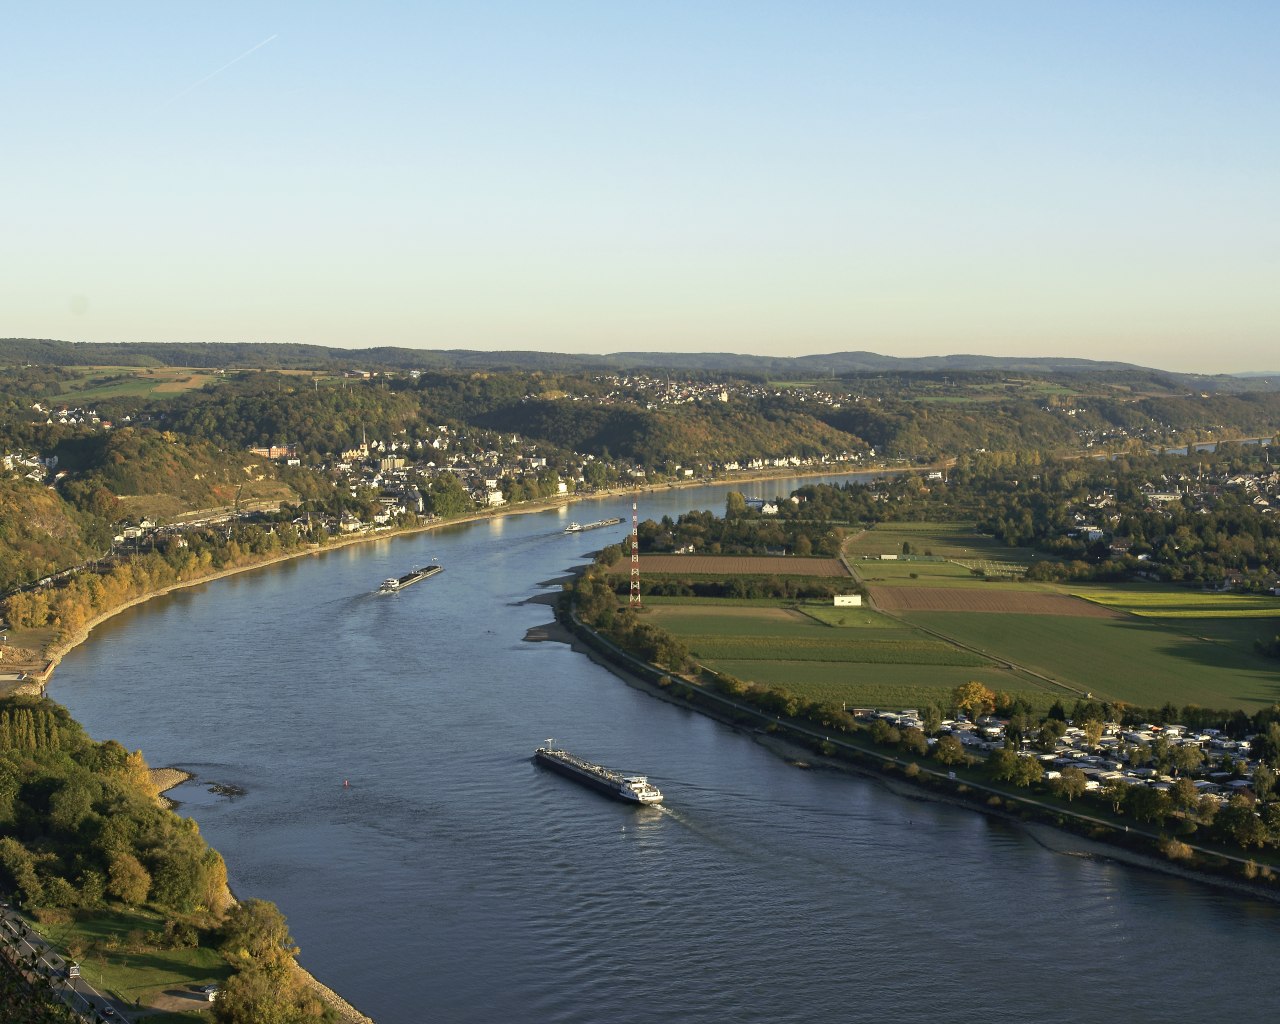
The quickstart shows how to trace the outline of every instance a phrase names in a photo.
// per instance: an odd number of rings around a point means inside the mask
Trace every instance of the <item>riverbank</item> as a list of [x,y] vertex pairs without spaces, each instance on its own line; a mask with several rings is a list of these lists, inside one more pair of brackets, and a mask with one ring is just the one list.
[[[961,807],[998,819],[1022,830],[1047,850],[1064,855],[1104,859],[1189,880],[1280,904],[1280,892],[1271,884],[1254,884],[1230,873],[1250,862],[1245,858],[1196,849],[1203,856],[1216,859],[1222,866],[1206,863],[1203,868],[1175,862],[1155,851],[1156,836],[1134,827],[1111,826],[1117,841],[1105,840],[1110,833],[1089,824],[1094,819],[1048,808],[1019,794],[950,778],[932,769],[910,772],[896,755],[839,744],[859,759],[829,756],[816,749],[816,741],[785,735],[789,725],[777,726],[762,715],[684,679],[675,680],[649,665],[633,671],[620,658],[612,656],[607,641],[587,642],[576,630],[588,628],[562,619],[565,613],[554,594],[532,599],[555,607],[558,618],[553,625],[538,627],[525,639],[561,641],[601,665],[629,686],[664,701],[686,707],[735,729],[791,764],[808,769],[835,771],[870,779],[903,797]],[[746,723],[757,720],[767,727],[754,727]]]
[[187,580],[146,593],[93,617],[74,633],[57,640],[43,650],[40,659],[42,667],[28,671],[25,680],[12,686],[8,694],[37,695],[42,692],[59,663],[68,653],[87,640],[95,628],[124,611],[164,595],[299,558],[321,555],[327,552],[376,541],[416,535],[442,528],[517,515],[535,514],[563,507],[576,502],[603,501],[625,496],[709,486],[743,484],[804,478],[868,474],[885,475],[924,470],[930,467],[870,467],[845,470],[839,467],[807,468],[752,472],[726,479],[667,481],[635,487],[621,487],[585,494],[576,494],[477,511],[458,517],[434,520],[386,531],[363,533],[336,539],[323,545],[309,546]]

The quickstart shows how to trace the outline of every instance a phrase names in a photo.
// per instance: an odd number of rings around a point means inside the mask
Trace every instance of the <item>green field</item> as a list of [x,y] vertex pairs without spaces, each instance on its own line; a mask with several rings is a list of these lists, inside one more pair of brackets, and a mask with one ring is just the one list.
[[1048,690],[1035,688],[1025,678],[1001,669],[990,668],[928,667],[904,665],[844,664],[784,661],[750,661],[726,660],[713,663],[708,666],[743,680],[787,690],[802,699],[883,708],[918,707],[932,703],[947,709],[954,688],[976,678],[996,690],[1023,697],[1036,710],[1044,712],[1059,696]]
[[[793,608],[796,604],[795,598],[747,598],[701,597],[696,599],[698,607],[724,606],[729,607],[766,607]],[[648,609],[679,605],[688,606],[693,599],[686,596],[674,596],[644,595],[643,600],[643,608]]]
[[1010,580],[990,579],[954,562],[914,560],[882,561],[876,560],[851,560],[850,564],[860,582],[876,585],[937,588],[979,588],[985,591],[993,588],[1046,591],[1047,585]]
[[[176,989],[190,990],[197,986],[225,981],[232,971],[219,952],[206,947],[150,950],[137,941],[149,931],[163,930],[165,918],[152,912],[134,909],[120,909],[107,911],[72,911],[66,923],[36,925],[37,929],[58,949],[65,952],[69,945],[79,945],[85,950],[77,959],[83,976],[97,988],[129,1003],[140,998],[143,1004],[160,992]],[[186,1012],[180,1014],[146,1015],[147,1021],[208,1021],[208,1013]]]
[[798,605],[797,610],[825,625],[834,627],[863,629],[900,630],[908,628],[899,620],[864,606],[852,607],[836,607],[829,603],[815,603]]
[[1206,592],[1192,589],[1143,584],[1123,586],[1079,585],[1068,588],[1070,593],[1096,603],[1130,612],[1136,615],[1166,619],[1252,618],[1272,618],[1280,622],[1280,598],[1267,595]]
[[1280,701],[1280,673],[1276,664],[1253,653],[1237,620],[1209,619],[1209,625],[1230,624],[1216,636],[1199,628],[1207,620],[1179,619],[1179,629],[1161,621],[1137,617],[1109,619],[1011,614],[992,615],[957,612],[912,612],[904,618],[975,647],[994,658],[1005,660],[1101,697],[1153,708],[1171,702],[1179,707],[1190,704],[1211,708],[1255,710]]
[[50,400],[79,404],[117,397],[159,397],[202,387],[221,378],[209,370],[172,367],[98,366],[78,368],[74,379],[63,382],[58,393],[49,396]]
[[851,559],[866,555],[901,554],[903,542],[909,543],[912,555],[930,555],[947,559],[976,559],[1025,564],[1033,559],[1033,551],[1025,548],[1011,548],[994,538],[976,533],[972,523],[917,522],[880,523],[861,534],[852,537],[846,542],[845,553]]
[[699,663],[749,682],[782,687],[808,699],[880,706],[945,703],[953,687],[977,678],[995,689],[1026,694],[1033,706],[1045,710],[1059,694],[1031,679],[995,665],[989,659],[933,637],[903,621],[863,608],[841,608],[813,603],[787,610],[777,602],[744,602],[732,607],[683,597],[649,609],[650,620],[681,638]]

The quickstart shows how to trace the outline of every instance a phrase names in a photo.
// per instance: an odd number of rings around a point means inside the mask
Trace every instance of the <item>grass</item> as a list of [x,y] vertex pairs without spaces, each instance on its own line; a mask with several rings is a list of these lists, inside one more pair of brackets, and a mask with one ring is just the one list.
[[748,658],[759,663],[778,660],[887,665],[954,666],[982,667],[990,664],[989,660],[946,643],[934,640],[860,639],[856,644],[793,639],[781,645],[774,637],[734,637],[722,640],[700,636],[687,638],[687,642],[693,656],[704,662]]
[[[153,996],[166,990],[222,982],[231,975],[230,967],[215,950],[205,947],[174,949],[150,949],[130,940],[130,934],[164,930],[164,916],[145,910],[118,908],[99,911],[72,911],[67,922],[36,925],[38,929],[64,956],[70,944],[78,944],[87,951],[77,959],[83,976],[98,989],[130,1003],[139,998],[145,1003]],[[208,1018],[195,1013],[168,1014],[173,1021],[189,1022]],[[160,1018],[147,1016],[146,1020],[155,1021]]]
[[[869,560],[851,560],[851,565],[859,581],[877,585],[894,586],[962,588],[1034,590],[1044,592],[1052,589],[1048,584],[1026,583],[1016,579],[1004,580],[990,580],[971,571],[969,567],[950,561],[914,560],[883,561],[873,559]],[[1001,568],[1001,575],[1012,575],[1011,571]],[[1004,568],[1014,563],[999,563]]]
[[1058,695],[1029,678],[992,664],[989,659],[933,637],[903,621],[863,608],[836,608],[828,604],[810,603],[787,609],[778,602],[711,603],[694,598],[678,598],[648,610],[652,621],[682,639],[701,663],[749,682],[784,688],[807,699],[885,707],[929,703],[946,704],[954,687],[977,678],[994,688],[1026,695],[1032,706],[1045,710]]
[[865,607],[838,607],[828,604],[808,604],[799,606],[797,610],[803,614],[831,627],[844,628],[890,630],[900,630],[909,628],[898,620]]
[[796,605],[795,599],[785,598],[733,598],[717,597],[695,598],[684,596],[671,596],[643,595],[643,607],[647,609],[653,607],[686,606],[765,607],[790,608]]
[[709,667],[744,680],[784,689],[803,699],[881,708],[919,707],[931,703],[944,707],[949,705],[953,688],[977,678],[993,689],[1024,697],[1034,709],[1045,711],[1059,695],[1049,690],[1036,687],[1025,678],[1001,669],[987,668],[825,663],[777,661],[769,662],[725,660],[706,663]]
[[219,379],[218,375],[205,369],[170,367],[98,366],[79,369],[75,378],[63,383],[59,392],[49,396],[51,400],[79,404],[111,398],[162,396],[200,388]]
[[913,554],[922,555],[927,552],[939,558],[976,559],[1025,564],[1033,559],[1034,553],[1028,548],[1011,548],[995,538],[978,534],[973,523],[915,522],[880,523],[846,542],[846,554],[851,558],[867,555],[901,554],[903,542],[909,543]]
[[1162,618],[1273,618],[1280,621],[1280,598],[1268,595],[1205,592],[1200,590],[1153,585],[1108,586],[1104,585],[1082,585],[1069,588],[1069,592],[1092,602],[1124,610],[1139,616]]
[[741,637],[766,638],[773,642],[805,639],[828,632],[828,628],[793,610],[782,608],[722,607],[705,609],[697,606],[684,605],[650,610],[650,618],[655,624],[682,638],[697,637],[715,637],[726,638]]
[[984,615],[955,612],[907,612],[905,618],[973,646],[995,658],[1008,661],[1102,697],[1148,707],[1193,704],[1210,708],[1255,710],[1280,701],[1280,675],[1270,660],[1259,657],[1241,642],[1243,635],[1214,637],[1172,628],[1166,623],[1137,617],[1110,619],[1009,614]]

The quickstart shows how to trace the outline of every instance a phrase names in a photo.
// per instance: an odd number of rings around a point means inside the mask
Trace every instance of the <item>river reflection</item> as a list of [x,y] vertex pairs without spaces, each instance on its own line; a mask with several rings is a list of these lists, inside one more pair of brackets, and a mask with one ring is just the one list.
[[[1276,908],[1161,875],[1050,852],[1022,832],[965,810],[898,796],[869,781],[795,769],[731,728],[633,689],[562,644],[521,642],[527,630],[548,620],[546,607],[525,603],[594,548],[626,538],[631,499],[611,498],[350,548],[182,591],[116,617],[63,661],[49,690],[96,736],[143,748],[152,764],[188,766],[207,782],[243,786],[244,797],[216,797],[194,784],[177,795],[227,861],[236,893],[276,900],[286,912],[306,966],[382,1024],[429,1020],[609,1022],[1060,1020],[1220,1018],[1223,1008],[1270,1005],[1269,965],[1280,953]],[[591,759],[647,773],[664,792],[663,808],[627,808],[530,763],[533,749],[548,736]],[[640,495],[642,517],[724,507],[725,486]],[[373,594],[381,580],[437,557],[446,572],[389,597]],[[620,516],[619,526],[566,538],[564,524]],[[785,495],[795,483],[770,480],[752,496]]]

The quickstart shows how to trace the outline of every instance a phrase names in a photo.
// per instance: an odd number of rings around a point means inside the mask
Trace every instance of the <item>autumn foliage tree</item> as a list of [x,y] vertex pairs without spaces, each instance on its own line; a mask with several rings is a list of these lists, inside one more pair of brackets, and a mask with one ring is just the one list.
[[962,711],[972,720],[989,713],[995,708],[995,693],[988,687],[979,681],[970,681],[955,688],[952,693],[952,701],[955,707]]

